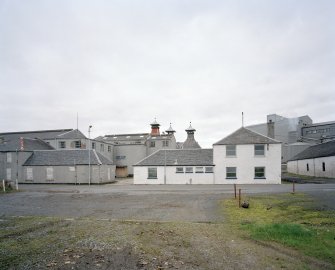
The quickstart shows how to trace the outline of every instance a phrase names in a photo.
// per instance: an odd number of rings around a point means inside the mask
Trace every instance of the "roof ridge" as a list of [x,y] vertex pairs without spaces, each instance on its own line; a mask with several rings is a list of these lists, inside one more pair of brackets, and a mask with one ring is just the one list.
[[265,137],[271,140],[275,141],[279,143],[280,143],[282,142],[275,139],[265,135],[259,133],[255,131],[249,129],[245,127],[241,127],[244,128],[249,131],[261,136]]

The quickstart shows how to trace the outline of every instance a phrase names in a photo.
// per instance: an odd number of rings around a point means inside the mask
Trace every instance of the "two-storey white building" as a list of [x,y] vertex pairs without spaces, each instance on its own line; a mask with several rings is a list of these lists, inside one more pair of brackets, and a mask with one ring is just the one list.
[[281,142],[257,133],[246,128],[243,127],[213,145],[213,159],[215,166],[215,184],[281,184]]

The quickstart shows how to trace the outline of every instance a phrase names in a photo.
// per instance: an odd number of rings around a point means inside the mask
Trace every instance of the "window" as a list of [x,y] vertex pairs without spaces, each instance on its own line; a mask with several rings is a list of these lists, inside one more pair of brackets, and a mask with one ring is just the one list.
[[100,144],[100,151],[103,152],[104,152],[104,144]]
[[33,168],[27,168],[26,171],[26,180],[33,180]]
[[6,154],[7,162],[7,163],[11,163],[12,161],[12,153],[8,153]]
[[163,141],[162,144],[163,142],[163,147],[168,147],[169,145],[169,141]]
[[176,167],[176,173],[184,173],[184,168],[182,167]]
[[93,141],[91,147],[92,145],[92,149],[95,149],[96,147],[95,141],[94,143]]
[[325,164],[325,162],[322,162],[322,171],[326,171]]
[[265,179],[265,167],[255,167],[255,178]]
[[264,156],[264,145],[255,145],[254,148],[255,156]]
[[81,148],[81,141],[75,141],[75,148]]
[[185,173],[193,173],[193,167],[186,167],[185,169]]
[[205,173],[213,173],[213,167],[205,167]]
[[237,176],[236,171],[236,167],[226,167],[226,178],[229,179],[236,179],[236,174]]
[[227,145],[226,148],[226,156],[236,156],[236,145]]
[[148,179],[157,179],[157,168],[148,168]]
[[59,148],[66,148],[66,144],[65,141],[59,141]]
[[110,146],[108,146],[108,152],[111,152],[112,151],[112,147]]
[[306,166],[306,170],[309,171],[309,164],[307,162]]
[[47,179],[48,180],[54,180],[53,172],[53,168],[52,167],[48,167],[47,169],[46,167]]
[[196,168],[195,172],[198,173],[203,173],[203,167],[196,167]]
[[121,160],[126,158],[126,156],[116,156],[116,160]]
[[155,147],[155,141],[151,141],[150,143],[150,147]]
[[12,177],[11,172],[11,168],[7,168],[6,171],[6,178],[7,180],[11,180]]

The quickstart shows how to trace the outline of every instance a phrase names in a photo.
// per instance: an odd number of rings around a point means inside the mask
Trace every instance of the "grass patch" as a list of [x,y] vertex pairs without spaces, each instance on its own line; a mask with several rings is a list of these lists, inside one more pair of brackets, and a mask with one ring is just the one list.
[[280,194],[269,196],[258,196],[247,198],[250,204],[250,209],[238,208],[236,200],[232,199],[224,201],[222,206],[228,215],[228,221],[230,225],[245,236],[258,240],[267,241],[273,241],[298,250],[302,252],[306,255],[327,261],[335,265],[335,211],[315,210],[314,201],[308,196],[304,194]]

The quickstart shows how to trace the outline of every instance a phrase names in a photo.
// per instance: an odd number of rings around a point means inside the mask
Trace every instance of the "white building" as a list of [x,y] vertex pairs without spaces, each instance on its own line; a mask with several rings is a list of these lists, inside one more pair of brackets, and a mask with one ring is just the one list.
[[320,144],[312,146],[297,155],[288,162],[288,172],[303,175],[318,177],[324,177],[335,178],[335,141],[331,141],[329,142]]
[[177,150],[160,150],[156,152],[134,165],[134,184],[214,184],[214,178],[213,149],[179,149]]
[[213,145],[214,160],[215,168],[215,184],[281,184],[281,143],[278,141],[252,131],[243,127]]

